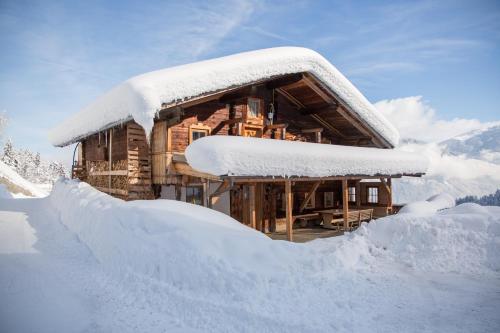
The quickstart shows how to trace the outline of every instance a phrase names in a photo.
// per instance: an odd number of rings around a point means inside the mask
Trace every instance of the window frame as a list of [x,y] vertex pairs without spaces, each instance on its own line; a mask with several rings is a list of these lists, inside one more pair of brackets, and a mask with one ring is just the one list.
[[[247,100],[247,119],[261,119],[263,115],[262,104],[262,100],[258,98],[250,97]],[[257,114],[254,116],[250,110],[251,110],[250,105],[250,103],[256,103],[258,109],[257,110]]]
[[[203,186],[201,185],[187,185],[185,188],[185,202],[198,205],[203,206],[204,199]],[[194,200],[188,200],[188,198],[194,198],[192,197],[196,198],[195,193],[189,194],[188,196],[188,190],[195,190],[193,189],[198,189],[200,198],[199,199],[199,204],[198,201],[196,199]]]
[[[323,198],[324,202],[323,201],[324,207],[325,208],[330,208],[334,207],[334,192],[332,191],[327,191],[329,192],[324,192]],[[328,196],[331,196],[331,203],[329,206],[327,203],[329,199],[328,200]]]
[[[356,201],[357,195],[356,190],[356,186],[348,186],[348,202],[351,203],[356,203],[357,199]],[[352,189],[352,193],[351,191]]]
[[201,137],[209,136],[211,133],[211,127],[205,125],[201,123],[197,123],[199,124],[190,125],[189,127],[189,131],[188,135],[189,139],[189,143],[190,145],[196,139],[193,139],[193,133],[205,133],[205,135]]
[[[367,203],[370,204],[379,204],[380,200],[379,193],[379,187],[377,186],[367,186]],[[375,194],[373,196],[370,190],[375,190]],[[372,198],[376,198],[376,201],[372,201]]]

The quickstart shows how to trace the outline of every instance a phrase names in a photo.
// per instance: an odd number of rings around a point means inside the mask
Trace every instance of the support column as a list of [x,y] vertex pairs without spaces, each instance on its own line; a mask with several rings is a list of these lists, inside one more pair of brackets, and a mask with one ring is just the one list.
[[348,223],[348,186],[347,179],[343,179],[342,182],[342,193],[343,209],[344,229],[344,231],[348,231],[349,228]]
[[292,188],[291,181],[286,179],[285,184],[285,191],[286,213],[286,230],[287,238],[289,241],[293,241],[293,213],[292,208],[293,210],[292,193]]
[[251,228],[256,229],[256,208],[255,206],[256,200],[255,190],[256,192],[255,185],[256,184],[250,184],[249,187],[249,198],[248,196],[249,208],[250,226]]
[[275,232],[276,230],[276,218],[277,202],[276,204],[277,199],[276,190],[272,184],[271,185],[271,194],[270,211],[269,230],[269,232]]
[[[108,158],[109,173],[108,180],[108,186],[110,191],[112,187],[112,178],[111,174],[112,168],[112,139],[113,129],[110,129],[109,132],[109,138],[108,143],[109,147],[108,152],[109,157]],[[108,192],[111,193],[111,192],[112,191]]]
[[389,191],[388,196],[388,205],[390,214],[394,213],[393,212],[392,192],[392,178],[390,177],[388,178],[387,179],[387,183]]

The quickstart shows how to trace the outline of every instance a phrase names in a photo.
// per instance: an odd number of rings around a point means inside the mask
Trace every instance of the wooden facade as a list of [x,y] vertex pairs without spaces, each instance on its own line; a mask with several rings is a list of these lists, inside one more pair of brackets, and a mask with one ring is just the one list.
[[272,179],[264,177],[231,177],[206,174],[192,169],[186,161],[183,154],[186,148],[193,140],[209,135],[251,136],[281,140],[306,141],[321,144],[333,144],[385,148],[392,148],[379,134],[364,123],[318,81],[306,73],[285,76],[168,105],[163,105],[155,121],[151,135],[148,139],[143,129],[132,121],[89,136],[81,141],[81,151],[75,176],[87,182],[102,191],[127,200],[163,198],[182,200],[204,205],[225,212],[241,222],[264,232],[285,229],[291,241],[294,222],[300,222],[297,216],[312,217],[317,210],[339,208],[344,210],[346,220],[349,206],[360,209],[368,207],[373,209],[376,217],[390,213],[392,208],[391,189],[391,174],[380,177],[349,176],[343,177]]

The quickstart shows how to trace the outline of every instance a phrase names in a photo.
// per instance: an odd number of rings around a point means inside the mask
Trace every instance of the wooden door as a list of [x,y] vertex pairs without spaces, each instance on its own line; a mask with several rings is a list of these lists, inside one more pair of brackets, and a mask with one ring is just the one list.
[[167,146],[168,142],[167,135],[167,126],[166,121],[155,122],[152,133],[151,145],[152,167],[152,176],[153,184],[166,184],[166,173],[168,160],[167,155]]

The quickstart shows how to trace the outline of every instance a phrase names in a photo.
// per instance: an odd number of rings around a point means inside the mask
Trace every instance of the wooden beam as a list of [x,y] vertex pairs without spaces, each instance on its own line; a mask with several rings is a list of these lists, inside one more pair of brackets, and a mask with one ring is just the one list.
[[109,171],[109,170],[107,171],[97,171],[89,172],[89,176],[127,176],[128,174],[128,170],[113,170]]
[[343,210],[344,230],[344,231],[348,231],[349,228],[348,223],[348,186],[347,179],[343,179],[342,182],[342,194]]
[[304,76],[300,73],[296,74],[293,74],[280,78],[270,81],[266,83],[266,88],[270,90],[287,86],[287,87],[291,85],[301,81],[303,77]]
[[210,196],[210,198],[216,197],[219,196],[225,192],[230,190],[230,183],[227,179],[223,181],[219,186]]
[[319,127],[321,128],[317,128],[303,129],[300,131],[303,133],[311,133],[322,132],[323,130],[323,128]]
[[299,212],[303,212],[303,211],[308,203],[311,199],[315,193],[317,189],[321,183],[321,181],[316,181],[312,186],[310,190],[307,194],[305,199],[301,204],[299,210]]
[[321,88],[317,86],[313,80],[306,76],[304,76],[303,80],[305,84],[317,94],[325,101],[330,104],[336,104],[336,101],[331,96],[324,92]]
[[220,177],[210,174],[201,172],[194,169],[186,163],[178,162],[173,162],[173,163],[175,170],[178,174],[201,178],[216,181],[220,181]]
[[275,90],[282,95],[299,109],[306,109],[306,107],[297,99],[292,95],[285,90],[280,88],[279,88]]
[[255,190],[256,185],[255,184],[251,184],[250,186],[249,184],[249,198],[248,196],[249,207],[250,227],[254,229],[256,229],[256,194],[255,196],[256,188]]
[[244,121],[243,118],[239,117],[237,118],[224,120],[222,123],[226,125],[230,125],[243,122]]
[[226,104],[240,100],[249,96],[251,92],[251,87],[249,86],[239,90],[225,94],[218,99],[220,103]]
[[285,187],[286,219],[286,230],[287,238],[289,241],[293,241],[293,208],[292,193],[292,189],[291,180],[286,180],[285,183]]
[[313,114],[310,116],[322,125],[334,133],[342,138],[345,138],[345,135],[337,129],[329,122],[325,120],[320,116],[316,114]]
[[[275,183],[281,183],[286,179],[278,176],[257,176],[253,177],[247,176],[220,176],[220,180],[231,179],[235,183],[254,183],[258,182]],[[347,175],[345,176],[317,177],[293,177],[286,178],[292,181],[297,182],[301,182],[305,181],[309,182],[314,181],[326,181],[348,179],[348,180],[367,179],[377,179],[381,177],[381,175],[376,176],[364,175]],[[393,178],[400,178],[403,176],[411,176],[418,177],[423,176],[420,174],[398,174],[389,176]],[[389,175],[383,175],[388,177]]]

